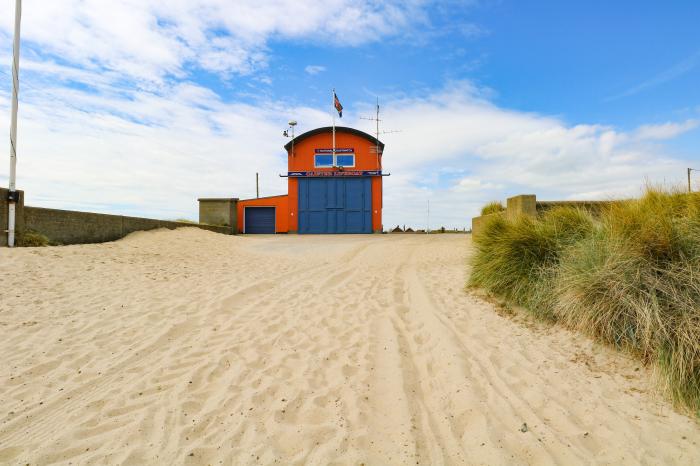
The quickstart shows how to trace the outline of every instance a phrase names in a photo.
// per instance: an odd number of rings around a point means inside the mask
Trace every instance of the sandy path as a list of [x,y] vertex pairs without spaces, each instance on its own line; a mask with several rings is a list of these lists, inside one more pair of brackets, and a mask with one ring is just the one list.
[[501,317],[486,303],[464,292],[469,238],[462,235],[431,236],[229,237],[191,229],[141,233],[111,244],[0,251],[4,274],[0,287],[0,464],[395,464],[696,464],[700,462],[700,426],[690,418],[675,412],[655,390],[647,369],[582,337]]

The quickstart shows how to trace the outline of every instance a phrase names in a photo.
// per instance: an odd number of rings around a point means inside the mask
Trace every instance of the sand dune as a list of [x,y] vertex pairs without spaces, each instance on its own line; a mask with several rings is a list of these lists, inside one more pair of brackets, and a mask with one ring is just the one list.
[[421,235],[231,237],[190,229],[139,233],[114,243],[53,248],[0,250],[3,277],[0,283],[0,464],[500,464],[700,464],[700,428],[695,420],[674,410],[654,388],[651,374],[636,362],[564,330],[545,328],[501,316],[487,303],[464,291],[469,238],[462,235]]

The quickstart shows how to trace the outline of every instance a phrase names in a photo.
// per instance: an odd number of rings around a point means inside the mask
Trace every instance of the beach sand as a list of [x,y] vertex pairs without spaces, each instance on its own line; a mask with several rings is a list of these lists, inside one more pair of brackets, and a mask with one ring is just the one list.
[[674,410],[655,385],[652,372],[626,356],[592,343],[586,337],[499,314],[492,305],[465,291],[469,235],[409,235],[232,237],[189,228],[139,233],[109,244],[0,250],[0,464],[295,464],[410,465],[473,464],[700,464],[700,428],[696,420]]

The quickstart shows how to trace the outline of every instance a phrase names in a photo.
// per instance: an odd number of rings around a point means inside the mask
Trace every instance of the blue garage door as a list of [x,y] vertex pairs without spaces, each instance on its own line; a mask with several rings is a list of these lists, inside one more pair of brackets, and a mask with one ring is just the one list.
[[327,233],[372,233],[371,214],[372,193],[371,188],[371,177],[354,177],[352,178],[299,178],[299,207],[298,211],[299,233],[303,234],[310,233],[322,234]]
[[275,207],[245,207],[244,229],[244,233],[249,234],[275,234]]

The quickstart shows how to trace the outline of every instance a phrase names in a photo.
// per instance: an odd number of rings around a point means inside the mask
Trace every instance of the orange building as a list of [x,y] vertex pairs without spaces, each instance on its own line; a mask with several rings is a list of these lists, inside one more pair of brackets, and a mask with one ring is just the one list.
[[285,145],[288,155],[288,195],[241,200],[237,204],[238,229],[240,233],[286,233],[317,234],[382,232],[382,176],[382,156],[384,145],[374,137],[361,131],[346,127],[335,127],[335,155],[333,151],[333,127],[322,127],[301,134]]

